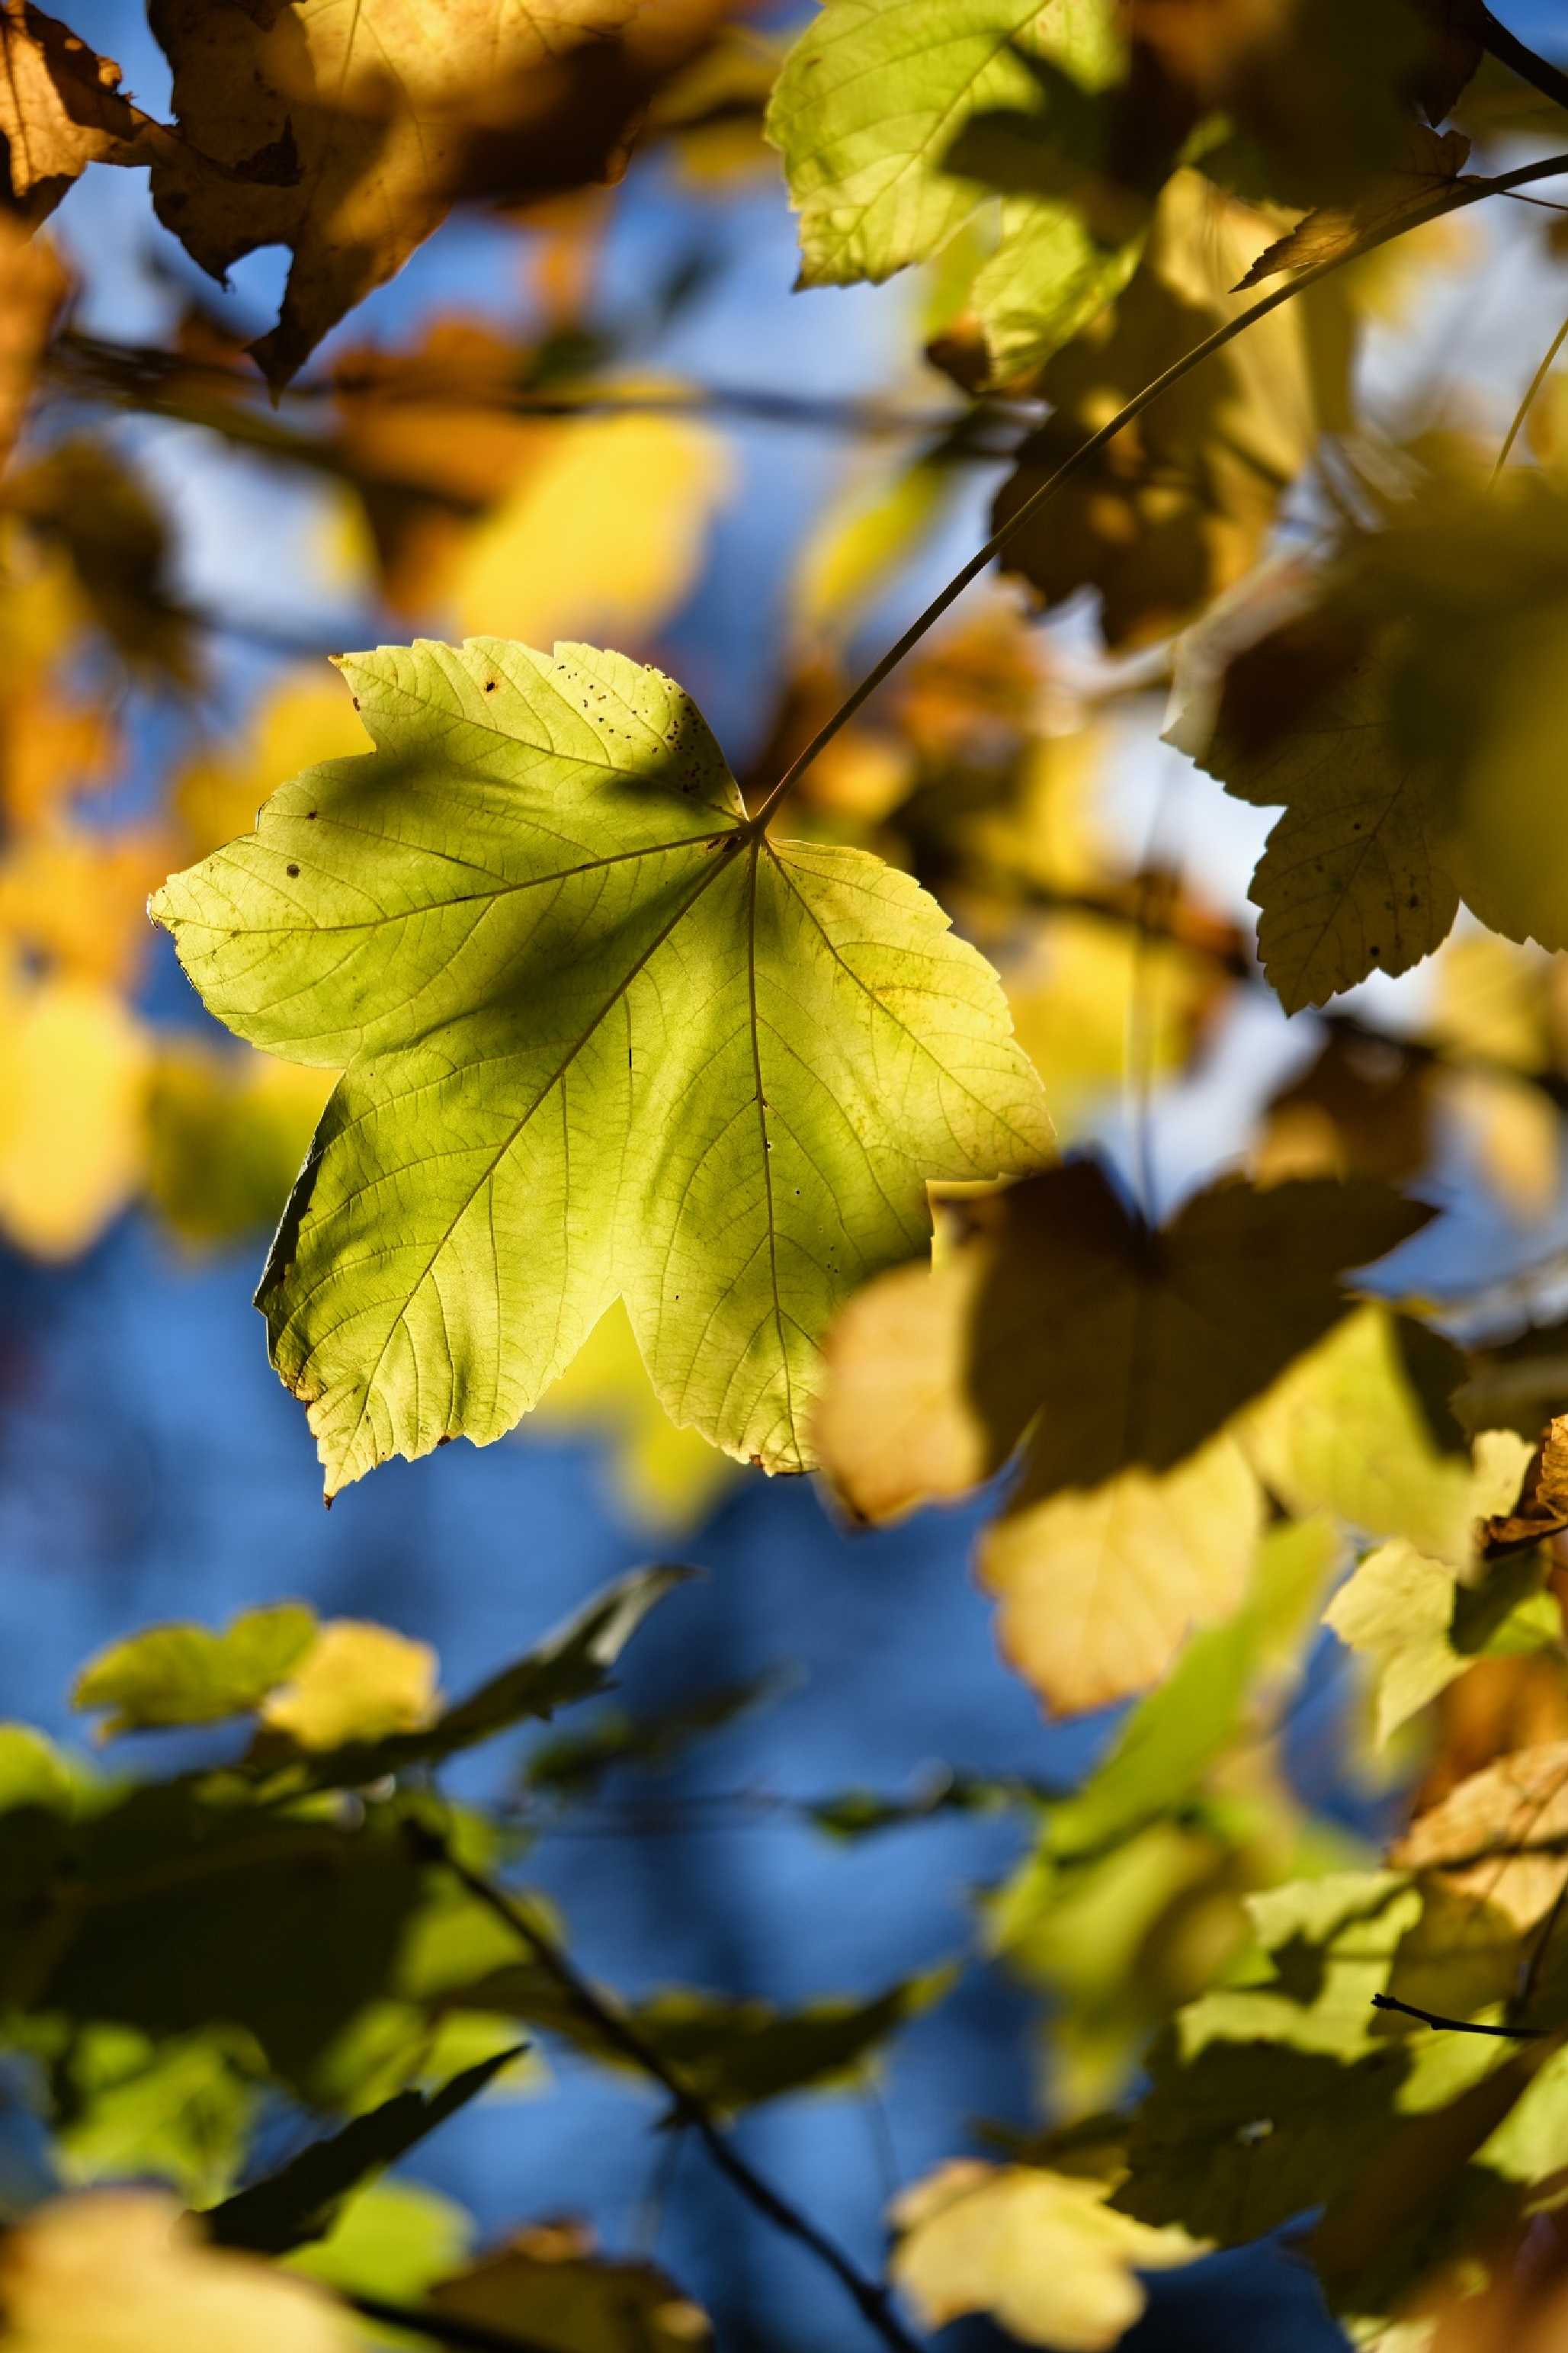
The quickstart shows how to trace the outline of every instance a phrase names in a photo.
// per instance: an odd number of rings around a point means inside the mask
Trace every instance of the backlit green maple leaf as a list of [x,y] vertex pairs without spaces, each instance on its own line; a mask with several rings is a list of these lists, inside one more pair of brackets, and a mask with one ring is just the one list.
[[[785,59],[769,111],[766,134],[782,153],[800,226],[803,285],[878,281],[938,251],[976,212],[984,215],[997,240],[969,293],[996,371],[1012,376],[1048,357],[1112,299],[1134,269],[1147,224],[1147,195],[1121,185],[1113,169],[1127,141],[1121,103],[1127,62],[1123,27],[1112,0],[958,0],[939,11],[921,0],[828,0]],[[1163,175],[1150,166],[1150,187]]]
[[259,1293],[279,1373],[308,1406],[331,1493],[396,1452],[417,1457],[456,1434],[484,1443],[509,1430],[565,1366],[616,1295],[624,1294],[655,1384],[672,1418],[774,1471],[810,1467],[805,1429],[827,1320],[855,1286],[927,1243],[927,1178],[989,1177],[1037,1166],[1051,1143],[1037,1078],[1016,1042],[996,976],[914,882],[858,850],[773,842],[753,824],[700,713],[671,681],[616,654],[562,647],[554,657],[484,639],[342,658],[376,753],[310,769],[268,801],[252,833],[170,881],[152,903],[210,1009],[242,1037],[293,1060],[343,1068],[279,1229]]

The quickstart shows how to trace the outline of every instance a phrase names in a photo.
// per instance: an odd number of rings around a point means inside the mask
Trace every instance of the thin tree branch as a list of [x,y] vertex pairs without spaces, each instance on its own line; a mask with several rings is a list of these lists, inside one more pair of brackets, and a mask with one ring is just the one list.
[[1215,331],[1136,393],[1107,424],[1084,440],[1016,510],[945,586],[830,715],[766,796],[746,830],[753,836],[764,832],[776,807],[800,776],[922,638],[1012,539],[1102,448],[1167,391],[1267,315],[1367,253],[1449,213],[1530,181],[1568,174],[1568,154],[1559,153],[1489,179],[1457,178],[1419,209],[1403,215],[1397,221],[1369,230],[1351,246],[1302,270]]
[[1568,72],[1535,54],[1483,5],[1479,8],[1481,45],[1497,60],[1553,102],[1568,109]]
[[1508,2040],[1526,2041],[1551,2038],[1558,2030],[1504,2024],[1486,2024],[1432,2012],[1385,1994],[1375,1993],[1371,1997],[1373,2007],[1411,2018],[1433,2029]]
[[888,2287],[863,2274],[848,2254],[771,2185],[733,2146],[706,2105],[630,2020],[609,2005],[548,1934],[501,1888],[466,1865],[426,1822],[406,1822],[405,1835],[423,1860],[444,1866],[475,1899],[508,1926],[604,2041],[668,2094],[676,2120],[690,2128],[733,2186],[776,2229],[803,2246],[838,2278],[868,2325],[895,2353],[921,2353],[920,2343],[896,2316]]
[[1491,480],[1494,484],[1504,470],[1518,437],[1557,356],[1568,334],[1568,318],[1565,318],[1545,352],[1516,410],[1500,449],[1492,472]]
[[1529,2007],[1541,1977],[1547,1951],[1552,1942],[1568,1900],[1568,1881],[1565,1881],[1548,1913],[1533,1945],[1512,2008],[1520,2010]]
[[[961,408],[916,407],[885,399],[804,395],[735,384],[633,392],[608,383],[564,390],[518,384],[480,385],[446,370],[408,368],[395,374],[352,370],[296,381],[282,391],[283,404],[311,407],[338,399],[368,400],[391,406],[439,406],[548,420],[636,414],[728,417],[790,428],[857,433],[871,438],[971,435],[978,426],[993,420],[1016,427],[1038,422],[1041,402],[992,398]],[[249,397],[266,391],[260,377],[237,365],[170,352],[158,345],[123,343],[68,329],[56,339],[50,356],[68,390],[159,409],[182,395],[207,391]],[[198,420],[221,429],[221,418],[209,414]]]

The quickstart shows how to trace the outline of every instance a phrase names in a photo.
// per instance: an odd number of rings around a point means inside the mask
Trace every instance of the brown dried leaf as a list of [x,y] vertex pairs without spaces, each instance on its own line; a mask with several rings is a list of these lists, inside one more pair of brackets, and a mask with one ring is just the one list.
[[659,2268],[646,2261],[615,2260],[595,2253],[590,2233],[578,2222],[560,2221],[531,2226],[461,2274],[433,2288],[429,2300],[437,2312],[512,2332],[547,2353],[707,2353],[713,2337],[708,2318]]
[[1033,1421],[1027,1483],[1036,1503],[1067,1488],[1093,1489],[1133,1464],[1163,1472],[1183,1461],[1332,1325],[1346,1308],[1341,1275],[1385,1253],[1427,1221],[1430,1212],[1367,1180],[1308,1179],[1263,1189],[1226,1177],[1194,1197],[1159,1233],[1143,1229],[1095,1164],[1069,1162],[973,1208],[973,1237],[932,1273],[919,1264],[896,1269],[862,1291],[837,1321],[829,1342],[830,1383],[816,1428],[825,1461],[853,1509],[876,1518],[973,1483],[1004,1464]]
[[1522,1932],[1545,1917],[1568,1881],[1568,1741],[1552,1741],[1510,1754],[1461,1783],[1441,1803],[1418,1818],[1390,1852],[1394,1867],[1441,1873],[1443,1883],[1455,1892],[1483,1900],[1510,1917]]
[[241,0],[153,0],[150,22],[174,69],[174,100],[181,130],[223,173],[192,169],[187,154],[163,146],[153,164],[153,195],[159,216],[216,278],[258,246],[286,244],[294,257],[279,324],[253,348],[272,385],[286,384],[331,325],[399,269],[458,200],[524,202],[618,176],[648,101],[666,79],[703,49],[725,13],[729,0],[664,0],[655,8],[632,0],[542,0],[523,10],[500,0],[453,0],[435,13],[411,0],[302,0],[285,9],[258,8]]
[[32,226],[47,216],[89,164],[147,164],[171,135],[121,92],[119,66],[88,47],[67,26],[31,5],[31,0],[4,0],[0,9],[0,131],[7,146],[10,200]]
[[1554,1418],[1548,1425],[1524,1474],[1519,1498],[1511,1510],[1484,1520],[1480,1530],[1482,1552],[1487,1558],[1522,1546],[1531,1546],[1568,1527],[1568,1414]]
[[[1281,499],[1307,464],[1320,435],[1349,422],[1354,320],[1342,287],[1336,284],[1277,311],[1181,383],[1089,462],[1012,541],[1002,560],[1054,607],[1087,585],[1100,591],[1102,634],[1112,647],[1156,640],[1182,626],[1251,569],[1271,531]],[[1018,465],[999,491],[993,520],[999,525],[1093,432],[1107,424],[1127,400],[1247,304],[1230,290],[1237,274],[1281,218],[1226,195],[1194,169],[1175,174],[1162,195],[1142,263],[1117,303],[1046,366],[1038,388],[1053,406],[1049,420],[1022,446]]]
[[1436,132],[1423,123],[1410,125],[1408,153],[1396,170],[1376,177],[1348,206],[1318,207],[1258,257],[1235,290],[1242,292],[1283,271],[1297,273],[1322,262],[1342,258],[1372,232],[1397,227],[1416,216],[1458,178],[1469,153],[1469,141],[1458,132]]

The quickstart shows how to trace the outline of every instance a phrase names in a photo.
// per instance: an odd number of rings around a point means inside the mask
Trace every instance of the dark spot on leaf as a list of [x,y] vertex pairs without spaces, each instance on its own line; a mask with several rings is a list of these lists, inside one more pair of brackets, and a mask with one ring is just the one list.
[[486,681],[484,690],[487,694],[495,691],[497,687],[497,681],[490,680]]
[[289,863],[286,869],[287,875],[290,878],[296,878],[300,875],[300,870],[297,863]]

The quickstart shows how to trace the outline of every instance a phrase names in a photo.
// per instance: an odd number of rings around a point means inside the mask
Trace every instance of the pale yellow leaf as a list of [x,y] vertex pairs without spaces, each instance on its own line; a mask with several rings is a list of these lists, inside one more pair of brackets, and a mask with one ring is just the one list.
[[144,902],[167,871],[173,846],[167,836],[146,828],[110,835],[62,820],[16,839],[0,858],[0,929],[42,963],[63,974],[122,988],[133,982],[152,944]]
[[1115,2344],[1144,2309],[1145,2295],[1136,2274],[1189,2263],[1205,2249],[1181,2231],[1149,2227],[1109,2207],[1110,2183],[1025,2166],[993,2167],[977,2160],[953,2160],[901,2195],[891,2217],[901,2233],[890,2264],[894,2281],[913,2304],[923,2326],[935,2328],[968,2313],[987,2312],[1015,2338],[1062,2353],[1096,2353]]
[[1016,1033],[1039,1071],[1063,1142],[1076,1134],[1137,1060],[1141,1071],[1155,1083],[1184,1067],[1203,1017],[1224,985],[1213,961],[1172,942],[1141,938],[1129,923],[1089,914],[1063,913],[1049,920],[1029,956],[1007,975]]
[[1554,1599],[1542,1589],[1543,1567],[1532,1554],[1500,1562],[1482,1573],[1475,1567],[1475,1541],[1480,1522],[1511,1506],[1531,1456],[1529,1443],[1510,1431],[1490,1431],[1479,1438],[1469,1493],[1470,1553],[1458,1568],[1424,1554],[1405,1538],[1395,1538],[1368,1555],[1331,1600],[1324,1620],[1347,1645],[1367,1659],[1375,1677],[1375,1737],[1381,1744],[1484,1652],[1537,1648],[1558,1638],[1562,1624]]
[[344,1620],[326,1623],[285,1684],[268,1696],[259,1712],[263,1724],[308,1749],[331,1750],[353,1742],[379,1740],[392,1735],[423,1729],[434,1722],[437,1714],[437,1658],[430,1647],[374,1623]]
[[1542,1743],[1509,1754],[1459,1783],[1440,1803],[1419,1817],[1391,1852],[1390,1862],[1403,1869],[1441,1872],[1444,1884],[1458,1894],[1496,1908],[1524,1932],[1544,1918],[1568,1882],[1568,1741]]
[[132,1197],[140,1182],[142,1162],[142,1097],[151,1052],[149,1035],[119,995],[87,981],[66,978],[30,984],[13,974],[0,980],[0,1229],[19,1247],[47,1260],[69,1258],[89,1246]]
[[96,2191],[45,2205],[10,2230],[0,2242],[0,2344],[10,2353],[354,2353],[360,2334],[346,2312],[320,2289],[247,2255],[208,2248],[174,2200],[148,2190]]
[[1404,1536],[1427,1556],[1458,1566],[1470,1561],[1476,1506],[1470,1451],[1447,1406],[1465,1374],[1464,1360],[1448,1342],[1377,1302],[1362,1305],[1288,1369],[1239,1424],[1243,1441],[1266,1484],[1294,1514],[1325,1509],[1372,1536]]
[[1232,1439],[1222,1435],[1163,1475],[1132,1466],[1090,1492],[1069,1490],[1034,1501],[1027,1482],[982,1538],[979,1561],[981,1582],[999,1599],[998,1638],[1005,1655],[1051,1710],[1066,1713],[1093,1709],[1145,1689],[1163,1674],[1190,1630],[1226,1617],[1243,1599],[1263,1524],[1263,1497],[1247,1459]]

